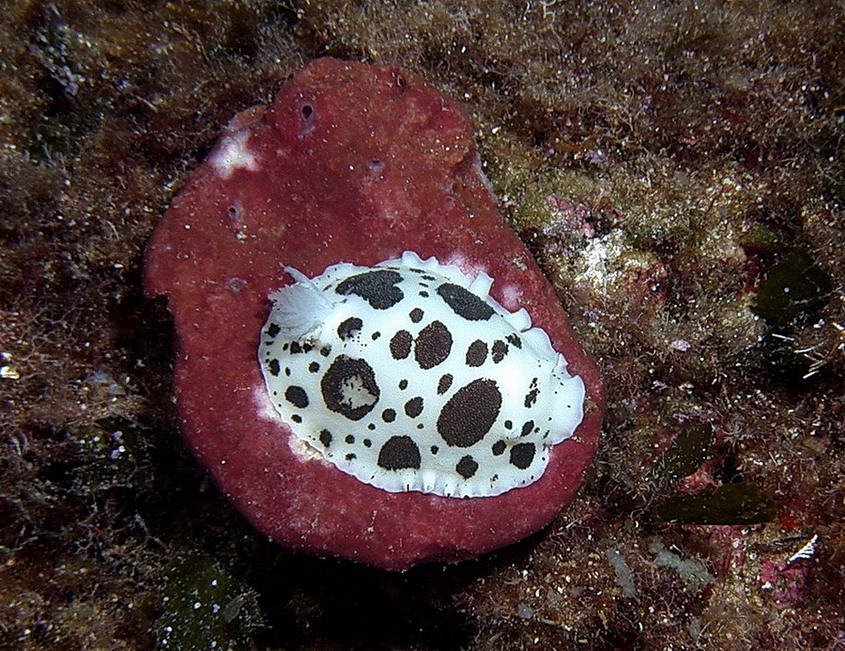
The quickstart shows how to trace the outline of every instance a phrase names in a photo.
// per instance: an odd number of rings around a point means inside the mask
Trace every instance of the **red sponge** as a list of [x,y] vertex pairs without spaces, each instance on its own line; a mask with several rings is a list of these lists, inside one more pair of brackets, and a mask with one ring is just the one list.
[[[403,69],[319,59],[286,82],[271,105],[255,107],[235,116],[206,162],[193,173],[156,230],[147,253],[146,286],[149,296],[166,295],[174,318],[179,350],[175,386],[182,433],[219,486],[256,528],[290,548],[345,557],[387,569],[402,569],[423,561],[458,561],[509,544],[547,525],[573,497],[595,452],[605,400],[595,364],[577,343],[561,305],[525,247],[501,219],[480,167],[471,127],[455,104]],[[470,279],[490,275],[492,303],[512,313],[524,307],[534,328],[542,329],[565,360],[567,373],[583,382],[583,419],[564,441],[546,446],[543,472],[526,485],[489,497],[447,497],[418,489],[438,481],[422,480],[417,490],[393,492],[369,484],[331,462],[320,442],[390,440],[392,448],[371,458],[386,460],[382,473],[408,471],[408,458],[424,465],[427,449],[479,443],[481,436],[445,437],[439,446],[417,446],[409,458],[407,443],[427,428],[436,437],[437,410],[421,408],[434,403],[434,392],[409,399],[415,429],[383,435],[377,423],[389,420],[376,401],[388,399],[383,388],[355,398],[367,406],[340,436],[302,435],[297,413],[305,408],[304,389],[287,387],[291,412],[279,411],[285,397],[271,398],[259,358],[262,332],[272,332],[270,296],[292,281],[284,268],[294,268],[301,283],[321,275],[329,266],[346,262],[363,268],[398,259],[410,251],[458,270]],[[480,378],[463,387],[482,387],[495,398],[494,408],[475,400],[498,447],[516,446],[526,423],[508,420],[508,395],[485,370],[503,360],[509,345],[504,336],[488,358],[484,341],[458,351],[458,338],[438,330],[439,364],[450,364],[449,355],[479,368]],[[311,393],[312,414],[341,403],[347,387],[376,387],[380,370],[369,360],[366,380],[345,377],[333,385],[341,397],[315,406],[320,394]],[[375,310],[381,309],[370,295],[374,278],[354,281],[366,291],[335,291],[329,302],[365,298]],[[461,450],[457,482],[485,469],[483,460]],[[441,293],[466,313],[474,299],[465,297],[459,278]],[[359,369],[348,353],[326,351],[326,366]],[[356,315],[345,318],[343,335],[356,334],[367,325]],[[412,309],[411,321],[424,329],[424,306]],[[423,338],[408,325],[404,342],[410,347]],[[481,281],[467,291],[485,295],[489,282]],[[316,345],[319,329],[297,334]],[[473,432],[471,425],[452,424],[449,431]],[[264,371],[283,368],[267,357]],[[320,356],[301,366],[316,371]],[[528,443],[524,443],[515,463],[521,464]],[[402,292],[397,280],[384,291]]]

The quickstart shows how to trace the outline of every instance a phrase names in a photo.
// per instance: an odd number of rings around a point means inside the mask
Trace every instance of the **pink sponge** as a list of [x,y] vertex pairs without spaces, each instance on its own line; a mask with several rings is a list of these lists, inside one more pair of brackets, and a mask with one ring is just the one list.
[[207,160],[190,178],[155,232],[147,254],[146,284],[149,295],[167,295],[179,344],[175,388],[183,435],[220,487],[256,528],[291,548],[345,557],[387,569],[403,569],[422,561],[458,561],[513,542],[545,526],[573,497],[597,448],[604,398],[596,367],[576,341],[561,305],[524,246],[502,221],[480,169],[471,127],[455,104],[403,70],[321,58],[286,82],[272,103],[236,115]]

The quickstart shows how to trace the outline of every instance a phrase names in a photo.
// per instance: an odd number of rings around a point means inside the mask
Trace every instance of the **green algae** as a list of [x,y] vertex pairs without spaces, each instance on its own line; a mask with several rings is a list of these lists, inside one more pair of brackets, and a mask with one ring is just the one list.
[[98,98],[90,102],[84,103],[80,110],[66,111],[58,111],[33,126],[28,152],[34,161],[42,163],[68,156],[75,156],[85,144],[86,138],[99,128],[109,107],[109,102],[104,98]]
[[712,426],[706,423],[688,423],[683,426],[668,449],[661,456],[653,468],[653,473],[657,476],[677,479],[691,474],[697,470],[706,459],[712,436]]
[[178,556],[163,572],[164,584],[163,611],[155,626],[160,647],[183,651],[197,651],[211,649],[239,649],[248,648],[251,637],[256,630],[264,625],[264,618],[258,602],[258,595],[252,588],[211,556],[199,553],[186,553]]
[[756,314],[764,318],[774,328],[784,328],[799,319],[811,319],[826,303],[832,290],[831,280],[807,249],[797,248],[789,251],[771,268],[760,286],[753,308]]
[[776,504],[759,486],[747,483],[732,483],[709,489],[697,495],[685,495],[670,497],[658,505],[656,512],[659,518],[667,522],[711,525],[724,524],[728,525],[753,524],[772,521],[776,518]]

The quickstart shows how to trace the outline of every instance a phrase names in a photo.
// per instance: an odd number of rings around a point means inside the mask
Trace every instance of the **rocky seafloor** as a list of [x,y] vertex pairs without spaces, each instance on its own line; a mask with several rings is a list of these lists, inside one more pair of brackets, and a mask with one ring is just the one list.
[[[827,2],[569,3],[559,2],[261,2],[8,2],[0,19],[0,470],[0,646],[13,648],[504,649],[646,649],[845,648],[845,184],[844,8]],[[188,174],[204,158],[232,114],[269,99],[288,76],[314,57],[327,56],[408,67],[460,103],[474,122],[484,167],[505,215],[550,278],[586,348],[599,360],[609,398],[599,454],[578,497],[548,528],[515,546],[454,566],[428,565],[399,574],[290,553],[264,540],[233,511],[186,449],[178,433],[171,388],[173,345],[167,307],[142,295],[143,253],[150,234]]]

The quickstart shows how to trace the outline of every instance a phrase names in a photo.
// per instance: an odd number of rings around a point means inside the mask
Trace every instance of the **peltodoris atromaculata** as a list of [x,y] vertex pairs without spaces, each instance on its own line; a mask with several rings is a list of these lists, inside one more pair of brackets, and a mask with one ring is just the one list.
[[576,341],[559,301],[522,243],[502,221],[480,169],[471,127],[455,104],[404,70],[321,58],[286,82],[272,104],[243,111],[231,122],[206,162],[192,174],[155,232],[147,255],[147,293],[167,296],[178,339],[175,387],[182,433],[221,489],[258,529],[288,547],[354,559],[388,569],[401,569],[422,561],[456,561],[514,542],[547,524],[574,495],[596,450],[604,399],[596,367]]
[[485,274],[471,277],[432,258],[422,261],[414,252],[405,252],[400,259],[385,261],[371,268],[338,263],[313,280],[290,270],[298,279],[272,296],[274,304],[262,333],[259,356],[271,401],[284,421],[303,442],[343,471],[365,483],[390,492],[417,491],[447,497],[490,497],[533,483],[545,473],[551,447],[572,436],[583,416],[584,383],[567,372],[565,358],[553,349],[546,333],[532,326],[526,310],[510,313],[487,294],[493,280]]

